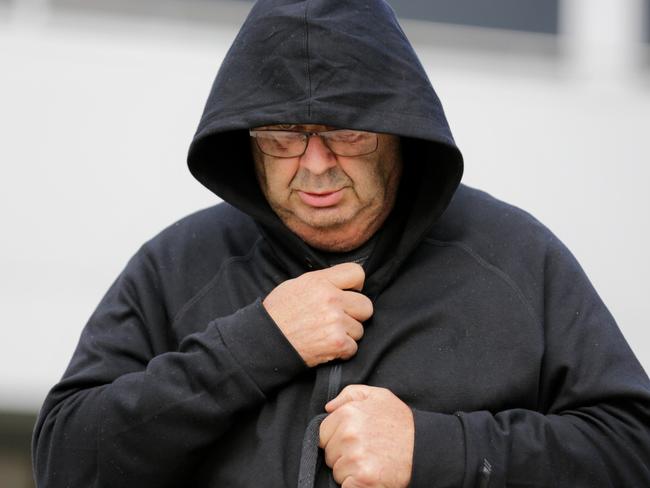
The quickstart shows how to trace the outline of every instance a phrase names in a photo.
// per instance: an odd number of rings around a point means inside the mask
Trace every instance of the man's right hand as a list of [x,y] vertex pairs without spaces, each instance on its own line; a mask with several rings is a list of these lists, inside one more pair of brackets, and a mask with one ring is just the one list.
[[336,359],[348,359],[357,353],[357,341],[361,339],[363,332],[362,322],[369,319],[373,312],[372,301],[359,292],[363,287],[365,276],[363,268],[355,263],[344,263],[325,269],[306,273],[294,279],[288,280],[277,286],[263,301],[263,305],[271,317],[308,366],[312,367]]

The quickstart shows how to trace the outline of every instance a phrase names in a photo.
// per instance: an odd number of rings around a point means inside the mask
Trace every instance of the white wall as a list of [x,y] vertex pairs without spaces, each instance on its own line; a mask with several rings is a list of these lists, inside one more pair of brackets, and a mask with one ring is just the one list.
[[[216,202],[216,198],[192,179],[185,167],[186,153],[216,70],[238,27],[107,16],[48,10],[41,1],[18,2],[19,8],[0,7],[0,213],[2,228],[0,243],[0,305],[4,348],[0,358],[0,408],[37,409],[48,388],[59,379],[70,357],[84,323],[115,276],[142,242],[184,214]],[[423,61],[446,107],[450,122],[466,159],[466,181],[529,210],[552,228],[574,251],[615,316],[646,369],[650,371],[650,350],[647,339],[649,303],[650,194],[647,190],[649,158],[650,92],[647,73],[638,60],[644,49],[635,41],[628,16],[622,14],[604,50],[601,39],[587,35],[602,18],[566,15],[573,23],[566,27],[559,57],[513,54],[482,49],[456,49],[427,43],[427,26],[409,24]],[[488,37],[492,34],[457,28],[452,35]],[[573,0],[566,5],[578,12],[584,0]],[[513,36],[512,43],[532,42],[528,38]],[[623,49],[626,62],[615,62]]]

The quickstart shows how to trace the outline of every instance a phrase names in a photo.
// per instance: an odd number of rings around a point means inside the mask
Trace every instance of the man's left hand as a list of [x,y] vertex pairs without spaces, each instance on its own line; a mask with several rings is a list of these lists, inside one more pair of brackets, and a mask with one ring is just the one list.
[[414,443],[414,424],[412,410],[388,389],[361,385],[350,385],[342,390],[340,394],[324,407],[329,414],[322,423],[320,429],[320,447],[324,449],[326,463],[332,469],[335,481],[344,488],[406,488],[410,481],[412,467]]

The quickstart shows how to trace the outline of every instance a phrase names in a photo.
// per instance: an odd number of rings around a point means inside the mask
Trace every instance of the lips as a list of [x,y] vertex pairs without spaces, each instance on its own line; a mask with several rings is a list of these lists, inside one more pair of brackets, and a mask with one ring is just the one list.
[[319,208],[330,207],[339,203],[343,197],[343,189],[329,192],[320,192],[316,193],[300,191],[297,192],[302,202],[309,206]]

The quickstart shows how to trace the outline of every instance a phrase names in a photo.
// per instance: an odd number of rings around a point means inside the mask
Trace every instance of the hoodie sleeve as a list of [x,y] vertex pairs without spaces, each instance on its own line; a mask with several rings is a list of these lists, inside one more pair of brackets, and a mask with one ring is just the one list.
[[203,331],[187,336],[170,351],[167,337],[169,325],[154,267],[142,250],[132,260],[107,293],[86,326],[70,364],[62,379],[47,396],[35,428],[33,443],[34,472],[39,487],[104,487],[183,486],[201,458],[201,450],[218,440],[229,427],[234,415],[262,404],[270,392],[288,382],[307,367],[265,311],[259,299],[228,316],[216,318],[203,326]]
[[517,409],[494,411],[457,412],[453,415],[415,411],[416,436],[412,488],[435,486],[439,488],[551,487],[555,488],[634,487],[650,486],[650,382],[609,313],[578,264],[566,248],[556,240],[546,255],[544,278],[543,323],[545,338],[545,352],[539,386],[539,407],[535,410]]

